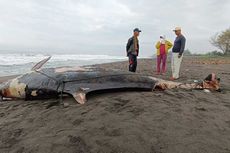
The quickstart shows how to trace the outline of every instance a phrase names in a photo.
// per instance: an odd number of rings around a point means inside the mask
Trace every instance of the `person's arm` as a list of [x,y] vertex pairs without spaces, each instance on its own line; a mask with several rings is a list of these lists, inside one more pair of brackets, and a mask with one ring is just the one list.
[[181,46],[179,54],[181,57],[183,53],[185,48],[186,39],[183,37],[181,39]]
[[130,38],[127,43],[126,48],[127,53],[132,43],[132,38]]
[[167,41],[168,49],[171,49],[173,45],[170,41]]
[[137,45],[138,47],[138,48],[136,52],[137,52],[137,56],[139,56],[139,50],[140,46],[139,45],[139,41]]
[[158,41],[155,46],[157,50],[158,49],[160,48],[160,42]]

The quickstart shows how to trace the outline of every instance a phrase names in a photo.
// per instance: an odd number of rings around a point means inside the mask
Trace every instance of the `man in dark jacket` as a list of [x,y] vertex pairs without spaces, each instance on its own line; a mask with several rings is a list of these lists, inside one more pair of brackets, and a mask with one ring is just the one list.
[[141,31],[142,30],[140,30],[137,28],[136,27],[133,31],[133,35],[128,41],[126,47],[127,55],[129,58],[129,71],[132,72],[136,72],[137,64],[137,57],[139,53],[139,44],[138,37]]
[[183,56],[183,54],[185,47],[186,40],[184,36],[183,36],[181,32],[181,28],[180,27],[176,27],[174,31],[177,37],[176,38],[174,42],[174,45],[172,51],[172,59],[171,63],[172,69],[172,78],[171,76],[170,80],[174,80],[179,79],[180,68]]

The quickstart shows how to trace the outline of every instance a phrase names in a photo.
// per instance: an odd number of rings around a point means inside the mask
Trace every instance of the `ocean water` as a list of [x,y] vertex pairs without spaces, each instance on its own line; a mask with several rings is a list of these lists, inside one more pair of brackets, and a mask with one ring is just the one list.
[[89,55],[69,54],[54,54],[52,55],[38,54],[12,53],[10,54],[0,54],[0,76],[5,76],[22,74],[29,71],[33,66],[34,65],[41,60],[44,59],[49,56],[53,56],[52,57],[44,66],[45,67],[51,67],[70,66],[81,66],[88,65],[105,63],[121,61],[127,60],[127,57],[123,56],[119,56],[101,55]]

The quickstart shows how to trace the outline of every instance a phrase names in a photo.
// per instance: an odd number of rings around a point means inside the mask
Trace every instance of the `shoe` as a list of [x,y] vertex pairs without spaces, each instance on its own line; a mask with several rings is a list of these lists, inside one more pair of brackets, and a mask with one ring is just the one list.
[[167,74],[165,73],[160,74],[164,76]]
[[157,72],[156,75],[160,75],[160,72]]

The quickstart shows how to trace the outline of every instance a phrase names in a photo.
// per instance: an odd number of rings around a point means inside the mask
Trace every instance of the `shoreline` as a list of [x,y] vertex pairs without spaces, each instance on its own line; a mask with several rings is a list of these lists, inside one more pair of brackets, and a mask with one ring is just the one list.
[[[185,56],[184,59],[189,60],[190,63],[193,64],[230,64],[230,57],[226,57],[218,56],[217,57],[213,56],[208,57],[206,56],[202,56],[198,55],[200,56]],[[97,66],[110,64],[114,64],[122,62],[127,64],[128,58],[127,56],[127,60],[116,61],[103,63],[98,64],[94,64],[90,65],[86,64],[80,65],[83,66]],[[11,79],[20,75],[23,75],[21,74],[15,74],[11,75],[6,75],[0,76],[0,82],[7,80],[7,78]],[[150,60],[155,61],[156,59],[156,57],[140,57],[142,58],[138,58],[138,61],[146,60]],[[168,55],[168,57],[167,62],[170,63],[170,55]],[[153,61],[152,66],[155,66],[155,62],[154,63]],[[62,67],[61,65],[60,67]],[[194,60],[195,59],[197,60]]]
[[[110,64],[124,62],[128,60],[128,58],[127,56],[127,60],[115,61],[103,63],[97,64],[87,65],[89,64],[84,64],[78,67],[85,66],[94,66],[106,64]],[[4,76],[0,76],[0,82],[7,80],[7,78],[11,78],[9,79],[16,77],[20,75],[23,75],[21,74],[15,74],[13,75],[4,75],[6,76],[2,75]],[[152,60],[155,58],[148,57],[150,58],[144,57],[143,58],[139,58],[139,60]],[[62,67],[61,65],[60,67]]]

